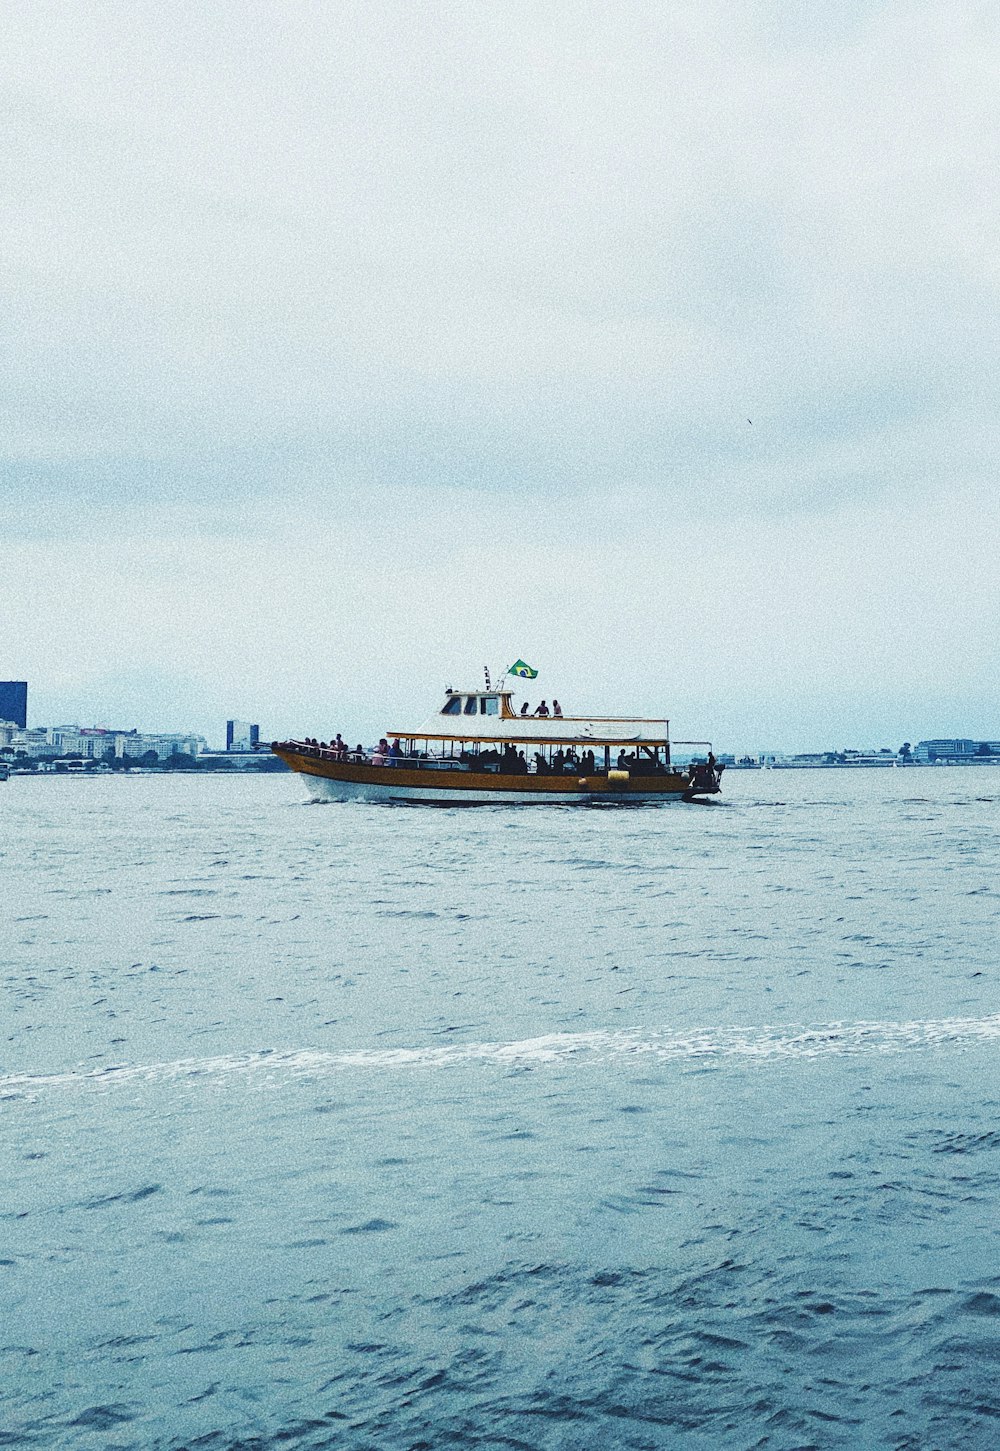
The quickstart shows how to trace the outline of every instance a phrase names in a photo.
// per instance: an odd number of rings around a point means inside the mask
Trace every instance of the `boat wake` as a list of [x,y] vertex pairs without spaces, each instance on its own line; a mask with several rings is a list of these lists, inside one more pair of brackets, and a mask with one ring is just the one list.
[[7,1097],[66,1087],[108,1087],[139,1082],[190,1082],[207,1079],[312,1079],[345,1072],[443,1069],[479,1065],[523,1070],[568,1062],[592,1063],[634,1059],[695,1064],[738,1059],[761,1062],[866,1054],[887,1055],[1000,1041],[1000,1013],[983,1017],[927,1020],[839,1022],[810,1026],[723,1027],[681,1031],[668,1029],[555,1033],[516,1041],[471,1043],[388,1049],[265,1051],[57,1073],[0,1075],[0,1096]]

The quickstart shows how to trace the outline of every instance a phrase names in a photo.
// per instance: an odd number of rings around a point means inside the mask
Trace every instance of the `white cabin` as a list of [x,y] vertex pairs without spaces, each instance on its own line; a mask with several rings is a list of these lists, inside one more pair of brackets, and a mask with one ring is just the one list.
[[669,720],[614,717],[586,717],[520,714],[514,708],[511,690],[449,690],[438,712],[418,728],[394,729],[387,732],[388,738],[413,741],[505,742],[529,744],[560,744],[579,743],[623,746],[646,745],[669,747]]

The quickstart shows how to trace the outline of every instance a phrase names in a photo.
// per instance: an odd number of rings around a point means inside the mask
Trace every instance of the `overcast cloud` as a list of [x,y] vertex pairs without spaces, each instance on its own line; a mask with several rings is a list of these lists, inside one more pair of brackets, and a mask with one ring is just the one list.
[[1000,15],[993,4],[955,3],[523,3],[30,3],[5,6],[0,63],[2,442],[0,675],[29,678],[33,719],[198,728],[218,740],[227,714],[259,719],[265,732],[371,734],[424,717],[442,689],[524,656],[568,707],[670,713],[679,735],[712,735],[720,747],[876,744],[952,732],[1000,737],[994,658],[1000,611],[996,471]]

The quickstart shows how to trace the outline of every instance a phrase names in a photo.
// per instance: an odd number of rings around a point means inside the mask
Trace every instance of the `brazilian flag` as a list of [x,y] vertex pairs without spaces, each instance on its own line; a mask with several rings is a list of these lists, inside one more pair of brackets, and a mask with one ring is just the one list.
[[508,669],[508,674],[518,678],[527,679],[534,679],[538,676],[538,671],[532,668],[525,662],[520,659]]

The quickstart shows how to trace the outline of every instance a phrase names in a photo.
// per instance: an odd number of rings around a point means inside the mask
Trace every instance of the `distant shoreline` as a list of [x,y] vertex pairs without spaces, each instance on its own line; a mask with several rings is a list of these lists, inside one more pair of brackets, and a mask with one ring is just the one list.
[[[61,779],[155,776],[187,778],[204,775],[222,775],[232,777],[245,777],[293,774],[286,765],[275,758],[273,764],[233,765],[213,762],[182,768],[166,766],[138,766],[108,770],[99,765],[81,767],[74,762],[73,768],[35,769],[10,765],[9,777],[31,777]],[[779,771],[853,771],[898,769],[927,771],[945,768],[1000,767],[1000,757],[928,762],[901,762],[897,760],[856,762],[832,761],[815,762],[783,761],[726,764],[726,772]]]
[[[244,777],[289,774],[289,767],[275,757],[253,764],[229,764],[222,762],[195,763],[187,767],[139,765],[127,767],[108,768],[101,763],[58,763],[53,767],[35,768],[9,763],[9,776],[67,779],[65,778],[96,777],[101,778],[143,776],[179,776],[186,777],[217,774]],[[4,763],[0,760],[0,769]]]
[[964,760],[909,761],[905,762],[891,758],[883,762],[870,760],[862,762],[842,761],[771,761],[766,763],[754,762],[731,762],[726,765],[726,771],[795,770],[849,770],[854,771],[870,769],[882,771],[888,769],[923,770],[953,767],[964,769],[971,767],[1000,767],[1000,757],[983,757]]

